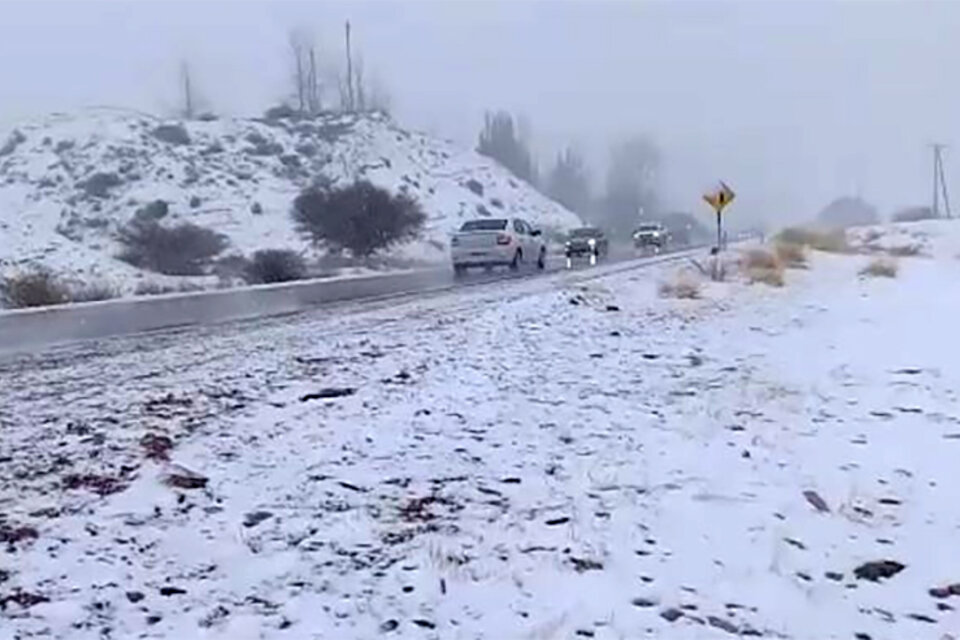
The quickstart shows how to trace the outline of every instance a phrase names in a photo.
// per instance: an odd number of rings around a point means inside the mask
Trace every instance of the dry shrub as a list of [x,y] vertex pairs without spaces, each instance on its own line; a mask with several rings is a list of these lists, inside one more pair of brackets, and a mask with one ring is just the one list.
[[825,230],[820,230],[802,227],[790,227],[780,232],[774,239],[779,243],[801,245],[816,250],[835,253],[851,253],[851,248],[847,241],[846,234],[843,229]]
[[119,296],[118,290],[110,284],[102,282],[96,282],[77,287],[72,289],[71,294],[71,302],[91,302],[108,300],[116,298]]
[[777,242],[774,247],[774,252],[777,259],[784,267],[798,269],[805,268],[807,264],[806,250],[804,245],[781,242]]
[[757,269],[765,269],[772,270],[781,268],[781,264],[773,253],[764,249],[751,249],[745,253],[742,259],[742,267],[748,270]]
[[0,292],[6,305],[12,308],[25,308],[56,305],[68,303],[71,297],[69,287],[48,270],[41,268],[4,279],[0,284]]
[[692,277],[681,273],[670,281],[660,283],[658,290],[660,297],[667,298],[695,300],[701,298],[701,287],[699,282]]
[[748,269],[746,273],[751,284],[759,282],[774,287],[782,287],[785,283],[783,268],[759,268]]
[[876,277],[895,278],[898,273],[898,266],[896,262],[888,258],[877,258],[870,261],[860,272],[861,275],[872,277]]
[[918,244],[910,244],[906,245],[896,246],[887,249],[887,253],[891,256],[896,257],[914,257],[922,254],[922,246]]
[[780,287],[784,285],[783,265],[775,253],[764,249],[752,249],[743,255],[741,261],[741,269],[746,275],[750,284],[760,282],[772,286]]

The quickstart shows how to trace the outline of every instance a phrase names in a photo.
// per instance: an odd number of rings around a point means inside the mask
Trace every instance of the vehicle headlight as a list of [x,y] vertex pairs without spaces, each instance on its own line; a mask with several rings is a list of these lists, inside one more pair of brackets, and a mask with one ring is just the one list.
[[650,234],[654,237],[658,237],[660,236],[660,232],[656,231],[655,231]]
[[591,237],[588,241],[588,245],[592,247],[594,247],[596,244],[596,239],[592,238]]
[[571,243],[570,241],[566,241],[564,246],[567,248],[571,247]]

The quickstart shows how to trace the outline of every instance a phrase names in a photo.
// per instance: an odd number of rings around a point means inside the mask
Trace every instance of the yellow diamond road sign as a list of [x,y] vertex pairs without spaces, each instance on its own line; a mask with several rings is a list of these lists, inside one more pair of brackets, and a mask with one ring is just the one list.
[[715,209],[719,213],[728,205],[733,201],[736,195],[734,191],[726,184],[721,182],[719,188],[712,192],[703,195],[703,199]]

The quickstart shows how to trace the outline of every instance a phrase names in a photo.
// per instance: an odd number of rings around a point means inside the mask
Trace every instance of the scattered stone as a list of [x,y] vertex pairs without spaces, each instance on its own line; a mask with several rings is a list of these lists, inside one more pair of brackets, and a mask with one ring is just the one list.
[[578,629],[575,634],[580,637],[586,637],[591,638],[595,637],[595,632],[591,630],[582,629]]
[[208,478],[197,473],[181,467],[177,467],[176,470],[168,473],[163,480],[166,485],[175,488],[189,490],[202,489],[206,487],[208,483]]
[[620,311],[620,306],[611,304],[606,306],[606,311],[611,312],[616,312]]
[[254,202],[251,206],[251,213],[254,215],[260,215],[263,213],[263,209],[262,205],[258,202]]
[[830,571],[826,571],[824,576],[831,581],[839,582],[843,580],[844,576],[842,573]]
[[112,189],[121,185],[124,181],[115,173],[99,172],[92,175],[78,185],[82,189],[91,197],[102,198],[106,198]]
[[350,396],[356,393],[356,388],[323,388],[316,392],[309,393],[301,396],[300,401],[305,402],[315,400],[332,399]]
[[18,130],[14,130],[7,139],[0,149],[0,157],[6,156],[12,154],[20,144],[26,141],[26,137]]
[[920,368],[911,367],[907,367],[895,371],[894,373],[902,375],[918,375],[924,371]]
[[945,612],[954,610],[954,607],[944,602],[938,602],[936,604],[938,611]]
[[657,606],[657,602],[653,600],[645,598],[634,598],[631,602],[632,605],[641,608],[648,608]]
[[138,209],[135,215],[135,219],[146,222],[153,221],[158,221],[166,217],[169,212],[169,205],[166,201],[158,199],[153,201]]
[[641,357],[647,360],[656,360],[660,358],[660,354],[650,353],[644,353]]
[[195,209],[200,207],[202,203],[201,197],[195,195],[190,198],[189,204],[190,208]]
[[735,635],[739,635],[739,628],[731,622],[725,619],[715,616],[708,616],[707,621],[710,626]]
[[259,510],[246,514],[242,525],[247,528],[251,528],[272,517],[272,512]]
[[93,474],[70,474],[63,477],[62,487],[67,490],[85,489],[89,490],[98,495],[105,496],[123,491],[127,486],[118,479],[108,476]]
[[34,527],[28,526],[21,526],[11,527],[0,523],[0,543],[5,543],[12,549],[17,543],[29,540],[36,540],[39,536],[38,532]]
[[157,614],[154,614],[147,616],[146,621],[148,625],[154,625],[158,623],[162,620],[162,616]]
[[558,517],[560,518],[551,519],[546,521],[545,524],[549,526],[556,526],[568,523],[571,519],[568,517]]
[[806,546],[800,541],[795,539],[789,538],[784,538],[784,541],[793,546],[797,548],[802,550],[806,550]]
[[422,628],[431,629],[435,629],[436,627],[435,623],[424,619],[415,619],[411,622]]
[[899,499],[893,498],[882,498],[877,501],[881,504],[891,506],[897,506],[903,503]]
[[914,620],[931,624],[936,624],[937,620],[933,618],[924,614],[910,613],[912,614],[907,614],[907,617]]
[[27,592],[18,590],[8,596],[0,597],[0,611],[5,611],[9,603],[16,604],[22,608],[27,609],[38,604],[49,602],[49,598],[43,595],[36,593]]
[[126,591],[126,597],[129,602],[135,604],[140,602],[144,600],[145,596],[142,592],[136,591]]
[[811,490],[805,490],[803,494],[805,498],[818,512],[825,513],[831,512],[827,502],[815,491]]
[[865,563],[854,570],[855,577],[862,580],[866,580],[876,582],[881,579],[885,579],[893,577],[904,569],[905,565],[895,561],[887,560],[873,561]]
[[161,596],[168,597],[178,595],[186,594],[188,592],[182,588],[171,586],[165,586],[158,589]]
[[399,626],[399,622],[394,619],[388,619],[380,625],[380,631],[384,633],[388,633],[396,630]]
[[173,443],[172,439],[166,436],[153,433],[147,433],[140,439],[140,444],[144,452],[145,457],[152,460],[167,461],[169,458],[169,452],[173,447]]
[[582,558],[570,557],[569,560],[577,573],[582,573],[593,570],[601,570],[605,567],[601,562],[587,558]]
[[466,187],[477,196],[483,196],[484,190],[482,183],[475,179],[471,179],[465,183]]
[[684,613],[678,609],[674,608],[668,608],[660,613],[661,617],[671,623],[676,621],[685,615]]

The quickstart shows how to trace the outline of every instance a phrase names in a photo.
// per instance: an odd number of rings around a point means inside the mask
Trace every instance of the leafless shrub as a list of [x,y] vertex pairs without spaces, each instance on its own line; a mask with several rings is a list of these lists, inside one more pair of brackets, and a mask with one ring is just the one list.
[[159,295],[177,292],[175,287],[163,285],[152,281],[146,281],[138,284],[134,291],[135,295],[142,296]]
[[890,256],[897,257],[915,257],[921,255],[923,251],[923,247],[918,244],[909,244],[907,245],[903,245],[890,247],[886,251]]
[[306,275],[307,271],[304,259],[300,254],[291,250],[270,249],[255,252],[252,259],[243,272],[247,283],[256,284],[277,283],[303,279]]
[[5,305],[12,308],[25,308],[65,304],[71,300],[69,287],[48,270],[40,268],[3,279],[0,283],[0,289]]
[[746,273],[750,283],[761,283],[775,287],[781,287],[785,284],[783,268],[755,268],[748,269]]
[[801,227],[790,227],[780,232],[774,239],[778,242],[788,244],[795,244],[808,247],[819,251],[837,253],[851,253],[851,248],[847,241],[846,234],[842,229],[837,229],[825,231]]
[[774,246],[774,253],[780,264],[787,268],[801,269],[807,267],[807,257],[804,245],[781,242],[777,242]]
[[71,288],[70,293],[70,298],[72,302],[89,302],[102,301],[117,298],[119,294],[118,290],[110,284],[103,282],[95,282],[76,287]]
[[168,275],[201,275],[212,258],[223,250],[227,244],[225,237],[210,229],[187,223],[167,228],[154,221],[135,219],[121,230],[119,239],[125,246],[125,251],[119,255],[120,259],[134,266]]
[[660,283],[658,290],[660,297],[666,298],[683,299],[692,300],[701,298],[701,286],[699,282],[690,276],[680,274],[670,281]]
[[896,262],[888,258],[877,258],[870,261],[860,272],[862,276],[875,277],[896,278],[898,273],[898,266]]
[[773,253],[764,249],[751,249],[745,253],[742,259],[742,265],[746,270],[757,269],[773,270],[781,268],[781,264]]

